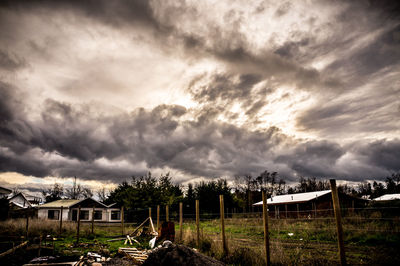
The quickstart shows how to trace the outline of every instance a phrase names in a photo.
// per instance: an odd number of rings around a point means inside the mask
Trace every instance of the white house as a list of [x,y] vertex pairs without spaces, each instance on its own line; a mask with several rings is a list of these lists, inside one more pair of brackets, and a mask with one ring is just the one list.
[[[77,220],[79,205],[81,208],[80,221],[92,221],[92,217],[97,222],[121,222],[121,210],[113,205],[108,206],[91,198],[86,198],[88,199],[78,200],[64,199],[55,201],[38,206],[38,219],[55,220],[60,220],[61,216],[63,221],[75,221]],[[61,206],[62,208],[62,215],[61,212]]]
[[373,199],[375,201],[387,201],[396,200],[400,200],[400,194],[386,194],[384,195],[383,195],[377,198]]

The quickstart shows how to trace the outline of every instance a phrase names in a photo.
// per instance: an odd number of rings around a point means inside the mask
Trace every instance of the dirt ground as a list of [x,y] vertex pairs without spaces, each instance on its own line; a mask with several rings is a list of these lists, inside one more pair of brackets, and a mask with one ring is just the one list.
[[144,266],[156,265],[165,266],[184,265],[182,266],[188,265],[192,266],[194,265],[215,266],[226,265],[219,261],[195,251],[192,249],[182,245],[177,245],[173,244],[168,247],[164,248],[160,248],[152,252],[144,263]]

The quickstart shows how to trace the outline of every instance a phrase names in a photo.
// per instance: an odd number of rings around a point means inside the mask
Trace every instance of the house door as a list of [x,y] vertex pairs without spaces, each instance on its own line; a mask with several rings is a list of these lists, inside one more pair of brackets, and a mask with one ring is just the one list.
[[75,210],[72,210],[72,221],[77,221],[77,212],[79,211]]

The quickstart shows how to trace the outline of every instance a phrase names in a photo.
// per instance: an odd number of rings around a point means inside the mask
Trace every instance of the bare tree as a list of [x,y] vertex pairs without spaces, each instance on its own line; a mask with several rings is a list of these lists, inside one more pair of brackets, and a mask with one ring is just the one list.
[[71,199],[75,199],[88,198],[93,196],[93,193],[91,189],[81,186],[78,182],[77,184],[77,179],[75,175],[72,188],[68,189],[66,189],[66,196]]
[[107,191],[105,187],[103,186],[101,189],[97,190],[97,195],[100,201],[100,202],[104,202],[108,197],[109,196]]
[[64,193],[64,189],[63,189],[62,185],[58,184],[59,183],[54,183],[53,187],[50,188],[46,190],[43,190],[42,193],[44,197],[46,202],[49,202],[61,199]]
[[87,188],[83,188],[81,194],[83,198],[89,198],[93,197],[93,193],[91,189]]

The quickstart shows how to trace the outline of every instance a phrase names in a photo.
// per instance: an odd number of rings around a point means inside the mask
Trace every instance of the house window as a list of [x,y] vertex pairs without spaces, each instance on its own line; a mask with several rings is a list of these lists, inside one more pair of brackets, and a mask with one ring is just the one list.
[[94,220],[102,220],[102,213],[104,212],[100,211],[94,211]]
[[87,210],[81,210],[80,215],[80,219],[83,220],[89,220],[89,211]]
[[111,220],[120,220],[120,211],[111,211]]
[[48,210],[48,219],[51,220],[59,220],[59,216],[60,212],[59,210]]

